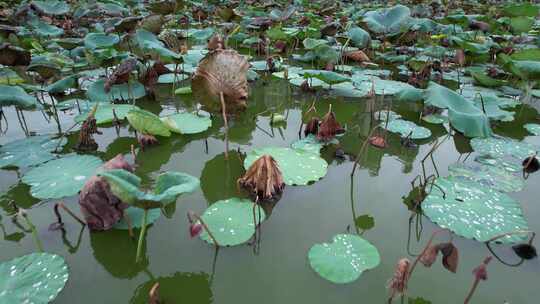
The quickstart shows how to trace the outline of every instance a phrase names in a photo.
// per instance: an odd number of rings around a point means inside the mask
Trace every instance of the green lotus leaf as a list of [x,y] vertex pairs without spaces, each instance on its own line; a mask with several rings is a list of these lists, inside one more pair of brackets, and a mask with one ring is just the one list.
[[363,215],[362,215],[355,218],[355,226],[358,228],[362,230],[368,230],[373,228],[375,224],[375,220],[374,219],[371,215],[367,214]]
[[450,176],[467,179],[502,192],[514,192],[521,191],[525,185],[524,181],[519,177],[511,173],[502,167],[486,165],[474,166],[461,163],[457,163],[449,166],[448,168]]
[[390,121],[400,119],[401,117],[401,115],[400,115],[395,112],[390,110],[391,111],[386,110],[382,110],[380,111],[374,112],[374,118],[380,121],[386,122],[387,118],[388,117]]
[[255,149],[249,153],[244,161],[244,166],[246,169],[250,167],[253,162],[263,155],[267,154],[272,156],[276,161],[283,175],[284,182],[288,185],[306,185],[311,182],[319,180],[326,175],[328,163],[317,154],[301,150],[297,150],[289,148],[273,147],[267,147],[260,149]]
[[140,82],[135,81],[128,83],[113,85],[108,93],[104,89],[105,80],[103,78],[92,83],[88,88],[86,95],[90,101],[99,102],[105,102],[117,100],[130,100],[131,98],[138,99],[143,97],[147,94],[144,87]]
[[347,32],[347,37],[352,41],[355,46],[361,49],[367,48],[370,44],[371,42],[371,38],[368,32],[359,27],[355,26],[352,26]]
[[534,17],[538,16],[538,15],[540,11],[540,7],[537,5],[530,3],[518,3],[520,4],[515,3],[517,4],[512,4],[508,5],[502,9],[502,13],[507,16],[516,17],[523,16]]
[[326,45],[328,42],[327,40],[321,39],[306,38],[303,42],[304,48],[308,50],[312,50],[322,45]]
[[[126,209],[125,208],[124,213],[130,218],[132,228],[141,228],[142,220],[144,213],[144,209],[139,208],[135,207],[130,207]],[[147,225],[151,224],[161,217],[161,210],[156,208],[157,209],[152,209],[148,210],[147,221]],[[129,228],[128,224],[126,221],[124,216],[118,223],[113,225],[113,229],[128,230]]]
[[516,34],[520,34],[524,32],[527,32],[531,30],[535,22],[535,19],[530,17],[521,16],[519,17],[514,17],[510,19],[510,27],[512,31],[512,33]]
[[102,161],[98,157],[87,155],[68,155],[48,162],[32,169],[25,174],[21,181],[31,186],[30,192],[32,196],[41,199],[58,199],[75,195],[81,190],[88,179],[95,174],[96,170],[102,165]]
[[[110,123],[114,121],[114,113],[116,116],[119,120],[123,120],[131,110],[139,109],[138,107],[133,105],[127,104],[116,104],[100,103],[97,105],[97,109],[94,115],[97,124],[103,124]],[[87,112],[82,113],[75,117],[75,122],[82,122],[87,119],[89,113],[92,111],[94,104],[90,103],[90,107]]]
[[355,87],[352,83],[353,82],[344,82],[333,85],[332,86],[330,90],[333,95],[352,98],[361,98],[369,96],[369,92],[364,90],[360,90]]
[[163,42],[160,41],[157,36],[150,32],[143,29],[136,30],[135,38],[140,48],[145,52],[154,55],[163,59],[178,59],[182,58],[182,56],[168,49]]
[[185,86],[187,87],[181,87],[177,89],[176,89],[174,93],[178,95],[187,95],[192,94],[192,91],[190,86]]
[[323,62],[331,62],[335,63],[339,61],[340,55],[336,49],[328,45],[324,44],[315,48],[313,51],[315,58]]
[[32,109],[36,108],[40,106],[36,98],[30,95],[24,91],[21,87],[17,86],[4,85],[0,84],[0,107],[15,106],[21,109]]
[[423,139],[431,137],[431,131],[428,129],[417,125],[412,122],[399,119],[395,119],[388,122],[388,124],[381,124],[383,128],[386,126],[387,130],[394,133],[399,133],[403,137],[408,137],[412,139]]
[[522,165],[522,161],[511,157],[493,158],[488,155],[481,155],[476,157],[475,156],[475,161],[481,164],[501,168],[511,173],[521,173],[523,168]]
[[320,150],[322,149],[324,145],[330,144],[337,144],[340,142],[336,139],[331,140],[333,141],[327,142],[322,142],[317,139],[315,135],[311,134],[309,134],[309,135],[302,139],[296,141],[291,144],[291,148],[295,149],[296,150],[300,150],[313,153],[316,154],[320,154]]
[[470,73],[476,82],[483,86],[488,87],[499,87],[506,84],[506,82],[504,81],[492,78],[485,74],[484,73],[471,71]]
[[533,145],[525,142],[519,142],[511,139],[494,137],[487,138],[473,138],[470,143],[474,151],[482,155],[487,155],[494,158],[500,158],[506,156],[511,156],[518,159],[518,160],[522,160],[529,156],[533,155],[540,150],[539,147]]
[[34,32],[38,35],[44,37],[55,37],[60,36],[64,34],[64,30],[61,28],[49,24],[42,21],[41,19],[37,18],[32,18],[29,23],[32,28],[33,32]]
[[425,94],[425,90],[416,88],[412,87],[414,88],[405,88],[398,93],[397,96],[398,101],[411,102],[416,102],[421,101],[425,99],[424,92]]
[[125,203],[144,209],[148,209],[161,208],[176,201],[179,195],[194,191],[199,185],[199,179],[187,174],[179,172],[168,172],[158,175],[155,186],[152,192],[145,192],[139,189],[140,185],[140,178],[133,174],[125,170],[120,169],[116,169],[98,173],[98,175],[105,178],[109,184],[112,192]]
[[415,89],[414,87],[407,83],[398,81],[382,79],[378,77],[364,74],[365,73],[355,73],[352,77],[352,81],[355,87],[364,92],[370,92],[374,87],[375,94],[380,95],[393,95],[398,94],[405,90]]
[[199,115],[195,113],[179,113],[160,118],[171,131],[176,133],[185,134],[194,134],[203,132],[210,128],[212,124],[212,120],[210,119],[209,114],[205,115]]
[[492,133],[489,123],[489,119],[483,111],[457,93],[441,85],[431,82],[426,91],[426,97],[425,104],[441,108],[448,108],[448,115],[451,125],[466,136],[471,137],[483,137],[490,136]]
[[335,72],[322,70],[304,70],[304,78],[315,78],[320,80],[330,85],[332,85],[344,82],[350,81],[350,78],[341,74]]
[[58,38],[53,41],[63,48],[68,50],[72,50],[79,46],[83,43],[84,40],[82,38],[69,37],[65,38]]
[[381,34],[390,35],[398,33],[401,31],[402,27],[406,26],[411,17],[411,13],[409,8],[405,6],[401,5],[397,5],[392,7],[375,11],[370,11],[363,15],[363,21],[366,23],[369,30],[377,34]]
[[64,138],[58,139],[53,139],[53,137],[49,135],[44,135],[40,136],[35,136],[10,142],[0,147],[0,168],[10,166],[14,166],[20,168],[35,166],[46,162],[56,157],[56,155],[50,152],[55,150],[57,146],[60,148],[68,141]]
[[[255,231],[255,225],[265,220],[266,216],[264,210],[259,206],[246,199],[234,198],[218,201],[207,208],[201,217],[214,237],[215,237],[220,246],[233,246],[245,243],[251,238]],[[203,231],[200,236],[201,239],[211,244],[215,243],[206,231]]]
[[169,137],[171,134],[168,127],[162,122],[158,116],[148,111],[136,108],[128,112],[126,116],[131,126],[138,131],[144,134],[157,135],[162,136]]
[[167,84],[178,83],[189,78],[189,76],[184,74],[176,73],[168,73],[166,74],[160,75],[158,79],[158,83],[163,84]]
[[[251,66],[251,70],[252,69],[256,71],[268,71],[268,68],[266,60],[261,60],[257,61],[254,61],[250,62]],[[275,61],[274,64],[275,66],[278,70],[281,69],[281,64],[279,61]]]
[[209,39],[214,35],[215,29],[211,27],[207,27],[209,28],[199,29],[191,29],[188,33],[188,37],[193,38],[198,41],[205,42]]
[[[433,187],[430,193],[422,203],[422,210],[426,216],[443,228],[449,229],[458,235],[484,242],[498,235],[523,230],[529,230],[527,223],[523,216],[522,210],[519,203],[507,195],[496,190],[473,181],[451,177],[438,178],[435,182],[438,187]],[[523,241],[525,236],[519,235],[511,235],[498,240],[504,243],[511,243]]]
[[119,36],[115,34],[95,33],[90,33],[85,36],[84,40],[84,44],[86,48],[90,49],[107,48],[111,47],[118,43],[120,40]]
[[38,9],[41,12],[47,15],[63,15],[68,13],[70,9],[70,5],[63,1],[53,0],[40,1],[34,0],[33,0],[32,5]]
[[76,75],[72,75],[59,80],[53,83],[46,87],[46,90],[50,93],[62,93],[69,89],[73,88],[77,88],[78,84],[77,81],[78,77]]
[[16,72],[8,68],[3,68],[1,69],[0,70],[0,85],[14,85],[22,83],[26,82],[25,81],[25,80],[19,76]]
[[536,60],[540,59],[540,48],[526,48],[528,49],[523,49],[515,52],[509,57],[514,60]]
[[267,37],[272,40],[275,41],[279,40],[286,41],[290,39],[291,37],[290,35],[281,29],[281,27],[277,26],[278,27],[273,27],[267,30],[266,33]]
[[321,87],[324,88],[329,88],[329,85],[324,82],[324,81],[314,78],[310,78],[306,79],[302,78],[290,78],[289,81],[292,84],[296,86],[301,86],[303,82],[307,80],[310,86],[310,87],[315,88]]
[[534,135],[540,135],[540,124],[529,123],[524,125],[525,129],[530,133]]
[[375,268],[379,265],[381,259],[377,248],[367,241],[359,236],[350,234],[339,234],[333,237],[332,243],[315,244],[309,251],[308,258],[312,269],[325,279],[336,284],[343,284],[352,282],[358,279],[364,271]]
[[0,295],[0,303],[48,303],[53,301],[63,289],[69,277],[69,270],[63,258],[59,255],[47,253],[32,253],[30,254],[7,261],[0,264]]
[[440,114],[432,114],[430,115],[422,116],[422,120],[423,120],[429,123],[436,124],[443,124],[447,122],[448,122],[448,117]]

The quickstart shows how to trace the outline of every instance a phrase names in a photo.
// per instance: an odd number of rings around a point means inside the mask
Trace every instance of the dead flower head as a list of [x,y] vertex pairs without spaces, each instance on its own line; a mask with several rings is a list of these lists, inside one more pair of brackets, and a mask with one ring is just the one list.
[[410,261],[406,258],[402,258],[397,263],[393,277],[389,281],[387,287],[392,292],[392,296],[404,294],[407,288],[409,276]]
[[253,163],[247,171],[245,175],[238,180],[238,184],[248,190],[259,199],[265,200],[269,200],[281,194],[285,185],[283,179],[282,174],[275,160],[269,155],[263,155]]

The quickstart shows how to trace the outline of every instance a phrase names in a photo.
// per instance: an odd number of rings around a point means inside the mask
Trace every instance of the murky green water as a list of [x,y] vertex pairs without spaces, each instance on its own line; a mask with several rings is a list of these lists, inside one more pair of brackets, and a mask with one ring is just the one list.
[[[410,212],[402,199],[411,189],[410,183],[422,170],[420,161],[436,139],[442,140],[447,134],[443,127],[418,122],[419,105],[394,105],[394,109],[407,119],[429,128],[434,136],[415,149],[401,147],[398,135],[389,135],[390,147],[382,151],[371,146],[363,157],[351,187],[352,155],[356,154],[370,129],[370,115],[366,108],[366,101],[337,99],[321,95],[317,100],[317,111],[323,116],[331,103],[339,121],[348,128],[340,145],[348,155],[343,161],[334,157],[335,146],[326,147],[321,154],[329,164],[328,173],[323,179],[309,186],[286,187],[284,194],[262,226],[262,237],[258,254],[248,244],[218,251],[199,239],[190,239],[186,214],[189,209],[201,214],[211,203],[237,195],[236,180],[244,172],[239,153],[230,153],[229,162],[224,159],[223,123],[220,117],[213,117],[213,126],[203,134],[160,138],[160,144],[137,154],[137,173],[147,185],[158,173],[170,170],[184,171],[201,179],[201,188],[192,194],[180,196],[172,219],[161,218],[147,230],[144,262],[135,265],[136,240],[129,239],[126,231],[90,233],[70,218],[65,218],[67,232],[48,231],[47,226],[55,220],[52,208],[54,201],[38,201],[30,196],[26,185],[18,183],[17,171],[0,170],[1,216],[0,262],[38,250],[31,235],[20,230],[11,220],[12,210],[7,203],[12,200],[29,211],[29,215],[39,229],[39,236],[46,251],[62,255],[70,266],[70,280],[54,303],[146,303],[148,291],[156,278],[161,284],[161,294],[166,303],[322,303],[384,303],[388,294],[385,287],[399,258],[408,256],[408,238],[411,253],[418,253],[436,226],[426,218],[421,219],[421,244],[415,238],[416,221],[409,225]],[[301,114],[316,97],[291,90],[285,81],[259,80],[252,88],[248,110],[232,121],[229,135],[231,149],[244,153],[263,146],[288,146],[297,139]],[[362,235],[379,249],[382,261],[378,267],[365,273],[354,283],[337,286],[322,279],[308,266],[307,253],[312,244],[324,242],[354,226],[353,217],[368,213],[375,218],[375,227]],[[489,252],[484,244],[458,237],[453,240],[460,253],[458,273],[453,274],[443,269],[439,262],[430,269],[418,267],[410,284],[409,296],[422,297],[435,303],[461,303],[474,280],[471,271]],[[540,298],[540,266],[538,258],[513,268],[494,261],[489,266],[489,281],[481,283],[472,303],[537,303]],[[134,135],[125,125],[117,134],[113,127],[99,129],[104,133],[95,137],[100,147],[97,155],[106,161],[121,152],[131,160],[130,145],[135,144]],[[509,194],[521,203],[531,230],[540,232],[540,222],[536,219],[540,211],[540,173],[528,178],[524,191]],[[448,138],[434,156],[440,175],[447,175],[447,166],[465,157],[470,148],[465,138]],[[194,103],[189,97],[170,97],[170,87],[161,87],[158,96],[161,102],[139,101],[138,105],[157,114],[193,107]],[[497,133],[539,144],[540,137],[528,137],[522,125],[539,115],[530,106],[517,110],[516,121],[493,127]],[[56,124],[47,124],[40,112],[26,112],[29,128],[41,134],[55,132]],[[6,110],[10,123],[8,133],[0,138],[0,144],[23,137],[14,112]],[[271,128],[269,120],[271,111],[287,114],[286,126]],[[495,247],[497,252],[506,262],[518,261],[509,247]],[[72,126],[75,111],[61,114],[63,130]],[[65,200],[66,204],[78,212],[77,196]],[[70,136],[66,151],[78,141],[75,134]],[[435,172],[432,165],[427,165],[428,175]]]

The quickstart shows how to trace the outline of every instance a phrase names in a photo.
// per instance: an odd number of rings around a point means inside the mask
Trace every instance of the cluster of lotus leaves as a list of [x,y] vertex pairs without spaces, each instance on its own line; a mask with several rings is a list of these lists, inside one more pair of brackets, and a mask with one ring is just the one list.
[[156,180],[155,186],[152,192],[147,192],[140,190],[141,183],[141,179],[128,171],[121,169],[115,169],[99,173],[98,175],[106,179],[110,186],[112,192],[122,201],[128,204],[144,209],[148,209],[161,208],[171,203],[175,202],[178,196],[184,193],[188,193],[194,191],[200,184],[199,179],[185,173],[177,172],[166,172],[159,175]]

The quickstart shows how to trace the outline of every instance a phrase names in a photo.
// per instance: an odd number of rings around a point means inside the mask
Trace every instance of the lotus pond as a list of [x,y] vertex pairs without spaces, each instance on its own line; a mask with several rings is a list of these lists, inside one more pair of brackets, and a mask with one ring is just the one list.
[[0,304],[27,303],[442,303],[537,303],[540,298],[540,265],[536,256],[539,207],[540,95],[540,6],[528,3],[508,3],[413,1],[395,4],[355,1],[113,1],[29,1],[0,2]]

